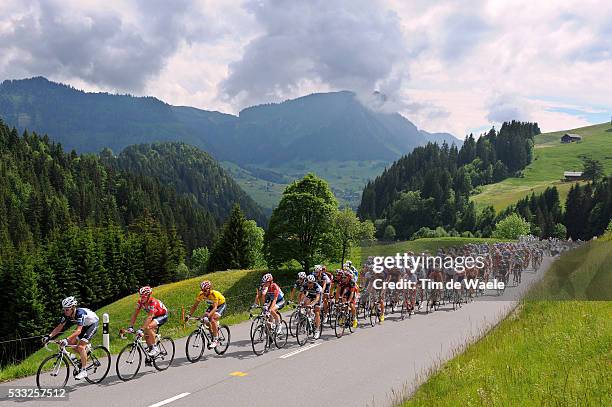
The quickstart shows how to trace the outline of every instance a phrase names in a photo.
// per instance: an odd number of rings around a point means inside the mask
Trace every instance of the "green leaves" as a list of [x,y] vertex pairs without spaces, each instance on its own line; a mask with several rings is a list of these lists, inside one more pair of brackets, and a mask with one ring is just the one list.
[[310,173],[300,180],[294,182],[286,188],[277,208],[273,211],[265,238],[265,250],[268,263],[270,267],[275,268],[284,263],[294,260],[298,261],[306,271],[316,263],[333,257],[336,248],[334,244],[337,240],[333,232],[334,222],[338,204],[327,183],[323,180]]

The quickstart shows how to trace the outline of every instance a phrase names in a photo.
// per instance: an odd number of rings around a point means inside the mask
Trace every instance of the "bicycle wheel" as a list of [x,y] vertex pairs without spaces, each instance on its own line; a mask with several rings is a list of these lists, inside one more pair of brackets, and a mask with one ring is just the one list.
[[370,309],[370,313],[369,317],[371,326],[374,327],[379,320],[380,322],[380,311],[378,307],[378,303]]
[[139,370],[142,362],[142,353],[140,349],[137,345],[132,343],[125,346],[120,352],[117,357],[116,367],[116,371],[119,378],[124,381],[128,381],[135,377]]
[[297,308],[291,315],[289,321],[289,327],[290,333],[292,337],[296,337],[297,329],[299,322],[300,318],[299,317],[299,311]]
[[69,366],[68,362],[64,356],[59,354],[49,356],[42,361],[37,372],[36,383],[39,388],[62,388],[66,385],[69,375]]
[[227,350],[229,346],[231,337],[229,327],[226,325],[220,325],[218,332],[218,341],[219,345],[215,348],[214,347],[215,352],[219,355],[223,355]]
[[87,375],[86,379],[89,383],[94,384],[100,383],[107,375],[110,369],[111,361],[110,353],[106,347],[102,346],[97,346],[92,348],[88,356],[88,362],[86,367]]
[[204,352],[206,345],[206,338],[199,329],[195,329],[189,336],[186,342],[185,352],[187,360],[193,363],[200,360]]
[[301,318],[297,326],[296,334],[296,338],[299,345],[302,346],[308,341],[309,328],[308,324],[309,326],[308,318]]
[[286,345],[288,340],[289,334],[289,330],[286,321],[282,320],[280,321],[281,327],[281,331],[276,333],[274,336],[274,340],[275,346],[279,349],[284,348]]
[[400,319],[403,320],[405,319],[406,315],[407,313],[409,318],[410,317],[410,313],[408,310],[407,304],[406,303],[406,299],[402,300],[400,311]]
[[175,352],[175,346],[174,342],[171,338],[167,337],[162,337],[159,341],[157,345],[159,347],[160,353],[154,357],[153,362],[154,367],[159,371],[166,370],[171,365],[174,358]]
[[335,334],[337,338],[341,338],[343,336],[346,326],[347,321],[346,318],[346,314],[343,312],[339,312],[336,317],[334,326]]
[[267,349],[268,345],[268,335],[266,331],[265,326],[261,323],[255,327],[251,335],[251,341],[253,352],[258,356],[262,355]]

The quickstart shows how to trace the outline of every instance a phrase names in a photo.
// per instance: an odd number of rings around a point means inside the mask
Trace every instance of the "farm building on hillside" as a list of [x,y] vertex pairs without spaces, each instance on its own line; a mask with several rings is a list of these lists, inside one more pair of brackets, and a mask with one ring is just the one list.
[[566,143],[577,142],[582,140],[581,136],[580,136],[576,134],[565,133],[561,138],[561,143]]
[[565,181],[574,181],[581,180],[583,179],[581,171],[565,171],[564,174]]

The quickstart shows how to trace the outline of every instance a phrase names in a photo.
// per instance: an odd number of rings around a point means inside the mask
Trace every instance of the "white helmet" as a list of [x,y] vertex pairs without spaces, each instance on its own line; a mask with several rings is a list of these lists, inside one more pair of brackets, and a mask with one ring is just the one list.
[[348,260],[347,260],[346,264],[348,267],[352,266],[352,261]]
[[315,265],[314,268],[314,272],[317,272],[322,271],[323,267],[322,265]]
[[307,276],[307,281],[313,283],[317,280],[316,279],[315,276],[311,274]]
[[299,272],[297,276],[298,278],[298,279],[302,280],[306,278],[306,273],[302,271],[303,272]]
[[62,307],[65,308],[70,308],[76,306],[78,303],[75,297],[74,296],[70,296],[62,300]]
[[262,278],[262,283],[269,282],[273,280],[273,278],[272,274],[268,273],[266,273]]

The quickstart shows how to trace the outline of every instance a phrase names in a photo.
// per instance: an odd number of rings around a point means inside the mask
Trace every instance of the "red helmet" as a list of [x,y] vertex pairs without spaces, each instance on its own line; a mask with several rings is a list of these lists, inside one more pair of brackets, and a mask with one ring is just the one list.
[[141,288],[140,287],[139,292],[140,296],[147,296],[152,294],[152,288],[149,286],[145,286]]

